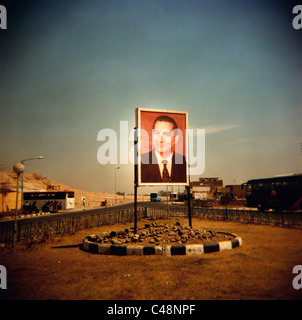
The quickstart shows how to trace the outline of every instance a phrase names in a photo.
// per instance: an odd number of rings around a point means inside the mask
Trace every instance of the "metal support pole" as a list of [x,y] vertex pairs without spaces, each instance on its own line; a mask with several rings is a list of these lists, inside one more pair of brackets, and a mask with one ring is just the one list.
[[18,202],[19,186],[19,182],[20,174],[18,174],[17,179],[17,187],[16,202],[15,219],[14,225],[13,236],[13,248],[15,245],[17,229],[17,218],[18,206]]
[[134,232],[136,235],[137,231],[137,184],[135,183],[134,189],[135,193],[134,206]]
[[[21,211],[23,215],[24,211],[23,213],[24,197],[24,186],[23,171],[22,173],[22,180],[21,185],[22,183],[21,199]],[[21,163],[23,166],[25,161],[26,161],[38,159],[44,159],[44,157],[42,156],[39,156],[30,158],[22,160],[21,159]]]
[[17,221],[18,203],[19,185],[20,174],[21,174],[25,171],[25,167],[23,163],[18,163],[13,166],[13,170],[17,175],[17,189],[16,200],[16,204],[15,217],[14,228],[13,233],[14,231],[13,237],[13,241],[12,245],[15,246],[16,237],[17,229]]
[[116,174],[118,169],[120,169],[119,165],[118,167],[115,168],[115,205],[117,203],[117,199],[116,188]]
[[138,144],[137,137],[137,128],[134,128],[134,232],[136,235],[137,231],[137,197],[138,179],[138,163],[137,150]]
[[189,222],[189,226],[192,227],[192,222],[191,211],[190,196],[190,186],[185,187],[187,188],[187,192],[188,202],[187,200],[188,206],[188,214]]
[[[187,190],[187,195],[188,199],[187,204],[188,202],[188,212],[189,226],[192,227],[191,207],[190,200],[190,168],[187,167],[187,170],[189,170],[189,172],[187,172],[188,178],[188,186],[186,186]],[[186,163],[190,163],[190,159],[189,158],[190,152],[187,151],[191,150],[189,148],[189,140],[188,136],[186,136],[187,142],[186,150],[187,160],[188,162]]]
[[23,173],[20,175],[22,175],[21,178],[21,214],[25,213],[24,212],[23,208],[24,206],[24,184]]

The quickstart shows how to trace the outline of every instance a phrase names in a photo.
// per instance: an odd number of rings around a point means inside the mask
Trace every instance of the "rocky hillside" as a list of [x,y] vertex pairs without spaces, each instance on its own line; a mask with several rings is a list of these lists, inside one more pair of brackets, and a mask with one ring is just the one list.
[[[37,173],[30,174],[28,173],[24,173],[23,180],[23,187],[24,191],[46,191],[47,189],[64,191],[65,190],[70,190],[75,191],[75,208],[80,210],[83,206],[82,201],[82,197],[85,197],[87,209],[99,207],[102,201],[107,200],[108,205],[115,205],[115,195],[113,194],[105,193],[89,192],[65,185],[65,184],[51,180]],[[17,186],[17,175],[13,172],[9,172],[0,168],[0,193],[2,197],[0,205],[0,211],[12,210],[15,206],[16,197],[15,194]],[[134,197],[130,195],[123,196],[117,195],[116,197],[117,203],[133,202]],[[19,187],[21,189],[21,178]]]

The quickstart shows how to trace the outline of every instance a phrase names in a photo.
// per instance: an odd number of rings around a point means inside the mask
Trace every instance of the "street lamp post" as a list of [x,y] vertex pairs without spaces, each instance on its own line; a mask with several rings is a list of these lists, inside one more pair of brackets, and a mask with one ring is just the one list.
[[117,201],[116,192],[116,174],[118,169],[120,169],[120,167],[116,167],[115,172],[115,205]]
[[[21,195],[21,210],[23,214],[23,204],[24,200],[23,191],[24,191],[23,188],[24,190],[23,185],[23,173],[22,171],[22,175],[21,190],[22,188]],[[33,160],[44,159],[44,157],[42,156],[36,156],[38,157],[34,157],[23,160],[21,160],[21,164],[25,165],[24,164],[25,161]]]
[[17,227],[17,220],[18,202],[19,184],[20,173],[21,174],[23,174],[24,170],[25,172],[25,167],[22,162],[17,164],[16,163],[13,167],[14,172],[17,173],[17,185],[16,202],[15,219],[14,227],[13,242],[13,246],[15,246],[16,237]]

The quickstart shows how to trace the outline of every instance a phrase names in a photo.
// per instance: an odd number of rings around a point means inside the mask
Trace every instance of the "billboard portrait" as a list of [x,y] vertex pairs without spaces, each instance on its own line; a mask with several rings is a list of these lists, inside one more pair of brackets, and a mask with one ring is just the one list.
[[136,111],[136,127],[138,130],[138,146],[137,150],[138,154],[138,185],[188,185],[186,153],[186,138],[185,133],[187,126],[187,112],[149,109],[144,109],[138,108]]

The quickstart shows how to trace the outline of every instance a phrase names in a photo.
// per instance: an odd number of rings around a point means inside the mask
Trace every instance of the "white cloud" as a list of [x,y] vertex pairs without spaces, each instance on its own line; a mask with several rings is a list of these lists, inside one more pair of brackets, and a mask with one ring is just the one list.
[[234,141],[232,141],[225,144],[229,145],[233,145],[247,142],[251,140],[251,138],[247,138],[245,139],[241,139]]
[[205,131],[206,135],[212,134],[228,130],[236,128],[240,126],[241,125],[225,125],[221,126],[209,126],[205,128]]

